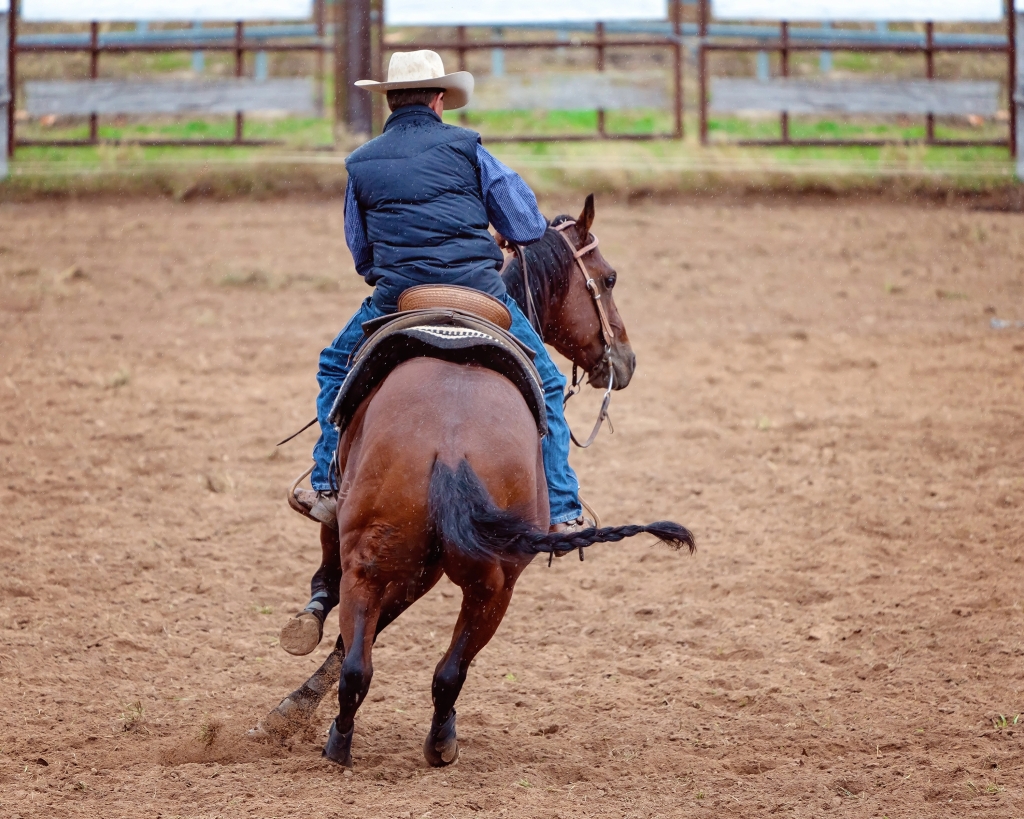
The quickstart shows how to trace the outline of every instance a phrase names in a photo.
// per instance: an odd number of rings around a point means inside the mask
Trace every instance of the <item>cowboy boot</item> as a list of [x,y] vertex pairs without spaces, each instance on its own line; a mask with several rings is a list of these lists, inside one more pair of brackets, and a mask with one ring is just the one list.
[[310,519],[337,530],[337,492],[319,491],[310,489],[296,488],[289,494],[289,505],[296,511]]

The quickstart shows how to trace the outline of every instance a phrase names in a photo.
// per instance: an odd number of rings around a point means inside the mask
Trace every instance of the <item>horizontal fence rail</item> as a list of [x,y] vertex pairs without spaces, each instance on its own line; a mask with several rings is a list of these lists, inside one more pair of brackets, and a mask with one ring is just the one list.
[[929,80],[884,81],[836,80],[813,80],[778,78],[763,81],[755,79],[713,78],[711,85],[711,111],[787,111],[800,114],[929,114],[953,116],[994,116],[999,108],[999,83],[994,81],[951,81]]
[[[790,39],[794,41],[813,41],[817,46],[834,47],[851,44],[888,46],[894,44],[925,45],[926,35],[915,31],[847,29],[801,26],[790,28]],[[106,32],[100,35],[100,44],[171,43],[195,43],[208,40],[225,40],[234,38],[233,27],[207,28],[155,29]],[[707,36],[720,40],[776,40],[779,34],[777,26],[718,23],[708,25]],[[69,46],[89,45],[89,33],[41,33],[18,35],[18,50],[61,48]],[[999,50],[1007,47],[1007,36],[1000,34],[946,32],[934,34],[936,46],[953,48],[983,45]],[[270,25],[247,28],[246,39],[317,38],[316,25],[308,24],[274,26]],[[662,39],[676,36],[671,23],[633,23],[611,22],[604,25],[607,34],[654,35]],[[574,22],[563,25],[550,23],[517,25],[516,29],[592,34],[593,27]],[[699,35],[699,23],[682,23],[679,37],[695,40]],[[509,41],[496,38],[486,42],[485,48],[509,46]],[[328,24],[324,29],[328,37],[333,37],[334,27]],[[566,41],[561,41],[560,46],[572,45]],[[330,49],[329,40],[322,44]],[[181,50],[192,50],[187,44]]]
[[240,78],[223,80],[164,80],[144,81],[122,80],[48,81],[26,82],[26,109],[31,116],[56,115],[60,116],[154,114],[232,114],[236,112],[280,112],[312,114],[316,109],[312,84],[307,78],[285,78],[262,80]]

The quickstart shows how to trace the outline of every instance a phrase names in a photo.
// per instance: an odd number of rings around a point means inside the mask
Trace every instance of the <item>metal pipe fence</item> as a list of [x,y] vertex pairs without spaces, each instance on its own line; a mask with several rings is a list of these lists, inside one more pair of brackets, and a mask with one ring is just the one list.
[[[12,0],[9,18],[9,74],[11,97],[7,110],[7,155],[11,157],[17,147],[71,147],[99,145],[99,117],[95,112],[88,115],[89,130],[87,139],[32,140],[16,138],[16,100],[17,60],[19,55],[51,53],[68,54],[83,53],[89,55],[89,78],[98,79],[101,55],[124,55],[132,53],[217,52],[234,54],[233,74],[237,78],[244,76],[246,55],[250,53],[310,53],[316,56],[314,77],[318,103],[323,105],[324,54],[335,50],[334,42],[326,36],[327,25],[324,16],[324,0],[315,0],[315,23],[307,26],[258,26],[247,29],[244,21],[238,21],[229,29],[162,29],[128,32],[100,32],[98,22],[91,22],[87,33],[66,33],[17,35],[16,0]],[[234,135],[232,139],[121,139],[117,143],[150,146],[262,146],[283,143],[279,141],[245,138],[245,113],[237,110],[234,115]],[[302,42],[279,42],[291,37],[302,37]]]
[[[593,51],[595,70],[604,72],[609,49],[669,49],[672,55],[672,130],[650,135],[610,132],[605,110],[597,109],[594,133],[578,133],[490,136],[493,141],[526,141],[610,139],[680,139],[683,135],[683,93],[684,43],[691,43],[697,66],[699,141],[708,145],[708,55],[714,53],[778,53],[782,76],[788,76],[791,56],[798,53],[843,51],[924,56],[924,77],[935,77],[935,55],[952,53],[1003,54],[1007,55],[1010,116],[1008,140],[937,140],[934,114],[925,116],[925,145],[999,145],[1016,152],[1016,46],[1012,14],[1005,34],[936,31],[930,22],[923,32],[898,30],[792,27],[783,21],[777,26],[710,22],[710,0],[669,0],[670,18],[667,22],[552,23],[515,25],[516,30],[583,35],[555,40],[533,37],[517,40],[494,37],[469,40],[466,27],[457,27],[454,40],[433,39],[401,44],[401,49],[426,48],[455,54],[459,66],[464,68],[469,54],[481,50],[513,51],[579,49]],[[324,108],[325,55],[334,52],[335,118],[352,119],[344,101],[356,102],[346,86],[353,67],[345,31],[354,24],[344,18],[359,2],[335,0],[336,23],[325,20],[326,0],[316,0],[313,23],[248,25],[241,21],[230,27],[137,28],[123,31],[103,31],[93,22],[87,32],[18,33],[16,14],[8,15],[10,103],[7,112],[7,152],[24,145],[94,145],[99,143],[99,115],[90,114],[88,138],[79,140],[18,140],[15,127],[18,54],[88,54],[90,78],[99,77],[101,56],[181,52],[233,54],[235,77],[243,76],[248,53],[309,53],[314,55],[318,110]],[[366,38],[374,31],[372,54],[365,54],[364,74],[383,79],[385,53],[398,49],[384,42],[383,1],[362,0],[366,7]],[[267,145],[273,141],[245,138],[245,113],[235,112],[233,139],[138,139],[123,142],[148,145]],[[730,145],[876,145],[908,140],[808,140],[792,138],[788,111],[781,112],[779,140],[737,140]],[[683,4],[698,6],[698,23],[682,21]],[[379,99],[368,121],[379,129],[384,111]]]
[[[1012,13],[1007,15],[1007,32],[1005,37],[989,35],[936,35],[933,22],[926,22],[924,35],[913,32],[864,32],[864,40],[836,39],[837,29],[828,29],[824,37],[814,28],[792,29],[786,21],[781,20],[772,37],[760,35],[756,43],[721,42],[710,22],[710,0],[699,0],[699,21],[697,25],[697,58],[700,142],[709,145],[708,90],[708,54],[716,52],[776,52],[779,56],[782,77],[789,76],[789,56],[795,52],[845,51],[859,53],[921,54],[924,58],[926,79],[934,80],[934,56],[938,53],[1006,54],[1009,107],[1009,135],[1005,140],[936,140],[934,113],[926,114],[924,144],[947,147],[970,147],[985,146],[1006,147],[1014,157],[1017,149],[1015,105],[1016,87],[1016,32]],[[783,110],[780,114],[780,139],[737,139],[728,143],[743,146],[876,146],[899,143],[917,143],[921,140],[893,139],[869,140],[849,139],[793,140],[790,134],[789,112]],[[799,32],[800,42],[793,42]]]
[[[494,142],[585,141],[596,139],[619,140],[641,140],[682,139],[684,135],[683,42],[682,0],[669,0],[670,21],[667,35],[608,37],[614,25],[598,21],[588,30],[574,24],[574,30],[587,31],[588,37],[567,40],[533,39],[516,40],[500,39],[469,40],[466,26],[456,27],[456,40],[432,40],[403,43],[401,49],[429,49],[440,52],[455,52],[459,70],[465,70],[468,53],[476,51],[510,50],[514,51],[584,49],[593,51],[595,68],[599,72],[606,71],[606,57],[609,49],[640,48],[669,50],[672,55],[672,130],[659,133],[616,133],[608,129],[606,110],[596,109],[596,130],[590,134],[550,134],[488,135],[488,140]],[[377,20],[377,79],[384,79],[383,58],[387,52],[397,50],[384,42],[384,26]],[[560,30],[555,24],[521,27],[529,29]],[[382,126],[383,109],[379,109],[376,118],[378,129]]]

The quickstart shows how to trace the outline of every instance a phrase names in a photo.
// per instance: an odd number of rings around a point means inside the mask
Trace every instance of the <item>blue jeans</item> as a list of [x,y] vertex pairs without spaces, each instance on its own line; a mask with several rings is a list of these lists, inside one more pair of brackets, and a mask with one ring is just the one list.
[[[512,316],[511,334],[536,352],[535,364],[542,380],[547,414],[548,433],[542,440],[542,451],[548,489],[552,524],[576,520],[582,513],[578,492],[578,479],[568,462],[570,440],[569,429],[563,413],[563,398],[566,380],[552,360],[538,335],[513,299],[506,295],[504,301]],[[367,298],[356,313],[320,357],[318,379],[320,390],[317,400],[317,414],[322,433],[312,453],[315,463],[311,478],[311,486],[318,491],[331,490],[330,465],[338,444],[338,432],[327,420],[340,387],[348,373],[354,355],[365,339],[361,324],[385,314]]]

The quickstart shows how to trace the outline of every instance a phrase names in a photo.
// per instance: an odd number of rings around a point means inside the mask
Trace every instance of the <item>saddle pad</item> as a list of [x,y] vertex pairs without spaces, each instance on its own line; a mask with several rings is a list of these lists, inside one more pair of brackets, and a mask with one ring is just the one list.
[[372,392],[399,364],[417,357],[429,357],[461,364],[476,364],[497,372],[509,379],[519,390],[531,411],[541,437],[547,433],[546,413],[540,376],[532,362],[533,352],[501,328],[480,318],[454,309],[410,311],[386,317],[390,320],[374,330],[359,351],[334,403],[328,420],[343,432],[360,406]]

